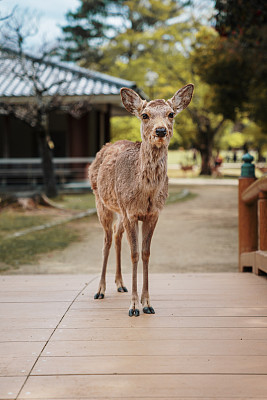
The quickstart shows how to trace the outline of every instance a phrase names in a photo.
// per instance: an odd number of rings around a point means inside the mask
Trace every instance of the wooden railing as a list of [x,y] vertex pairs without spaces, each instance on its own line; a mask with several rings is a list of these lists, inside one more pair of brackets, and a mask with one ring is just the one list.
[[239,270],[242,272],[250,271],[259,274],[267,274],[267,175],[257,180],[254,174],[254,167],[251,163],[252,159],[244,156],[245,164],[242,166],[243,170],[240,178],[239,179]]
[[[23,185],[26,186],[34,186],[42,183],[43,177],[43,173],[40,158],[0,158],[0,187],[11,186]],[[88,181],[88,165],[95,159],[92,157],[71,157],[65,158],[54,158],[53,161],[54,162],[56,179],[59,184],[64,184],[67,182]]]

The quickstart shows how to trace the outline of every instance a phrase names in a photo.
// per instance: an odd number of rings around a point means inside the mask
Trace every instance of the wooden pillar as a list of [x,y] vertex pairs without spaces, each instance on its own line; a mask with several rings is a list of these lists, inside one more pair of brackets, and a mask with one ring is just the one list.
[[241,177],[239,180],[239,269],[242,273],[242,267],[240,263],[240,254],[255,251],[257,250],[258,243],[257,220],[257,204],[256,202],[250,205],[243,202],[242,198],[242,194],[257,178],[245,178]]
[[101,148],[105,143],[105,115],[103,111],[99,111],[99,130],[99,148]]
[[[246,204],[242,199],[242,195],[245,190],[256,180],[255,175],[255,167],[252,163],[254,157],[247,153],[241,158],[244,162],[241,168],[241,176],[239,179],[239,198],[238,202],[239,212],[239,271],[244,272],[244,266],[241,262],[241,258],[242,253],[246,253],[255,252],[258,247],[258,235],[257,212],[257,201],[252,204]],[[254,267],[254,265],[246,265],[246,267]]]
[[109,103],[107,106],[107,110],[105,114],[105,142],[109,142],[110,140],[110,122],[111,110],[111,106]]
[[262,192],[259,194],[258,205],[258,250],[267,251],[267,192]]
[[83,157],[87,156],[87,151],[88,147],[87,140],[88,142],[87,127],[87,114],[81,118],[77,119],[71,116],[68,117],[69,144],[69,150],[68,152],[70,157]]
[[4,121],[3,138],[3,158],[9,158],[10,154],[9,153],[9,142],[8,138],[9,138],[11,134],[10,118],[7,114],[7,116],[4,116]]

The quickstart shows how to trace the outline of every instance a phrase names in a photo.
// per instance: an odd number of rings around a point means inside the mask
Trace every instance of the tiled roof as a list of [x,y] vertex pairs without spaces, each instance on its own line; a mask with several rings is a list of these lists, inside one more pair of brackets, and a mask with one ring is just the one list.
[[0,97],[28,97],[34,94],[33,85],[32,80],[29,79],[29,72],[37,75],[41,87],[47,89],[44,95],[52,96],[56,94],[67,96],[100,95],[119,95],[121,87],[127,87],[137,89],[134,82],[118,78],[80,67],[71,63],[43,61],[34,56],[24,55],[22,63],[18,52],[8,49],[0,49]]

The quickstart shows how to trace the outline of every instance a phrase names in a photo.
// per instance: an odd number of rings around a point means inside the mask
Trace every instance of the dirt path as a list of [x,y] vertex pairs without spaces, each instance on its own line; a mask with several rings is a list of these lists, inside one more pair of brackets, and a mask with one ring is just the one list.
[[[238,262],[237,255],[238,242],[237,225],[237,187],[225,186],[190,186],[190,191],[197,194],[196,198],[187,201],[166,206],[161,215],[152,242],[150,266],[150,272],[186,272],[237,271]],[[64,250],[47,254],[40,258],[39,265],[23,266],[13,273],[89,273],[100,272],[101,267],[102,229],[95,215],[88,220],[78,225],[84,229],[84,238],[78,243],[74,243]],[[124,235],[122,254],[123,271],[131,272],[128,244]],[[108,272],[115,272],[115,252],[112,245],[109,263]],[[141,271],[141,263],[138,271]]]

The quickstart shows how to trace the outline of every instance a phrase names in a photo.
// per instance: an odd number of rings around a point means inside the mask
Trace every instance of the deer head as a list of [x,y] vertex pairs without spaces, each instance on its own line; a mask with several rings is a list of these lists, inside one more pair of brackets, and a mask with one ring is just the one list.
[[162,99],[158,99],[147,102],[146,100],[142,100],[136,92],[128,88],[121,88],[121,96],[123,104],[126,110],[138,117],[141,121],[141,136],[143,142],[148,142],[151,146],[155,146],[159,148],[163,146],[168,147],[170,140],[173,135],[173,129],[174,117],[189,105],[193,94],[194,85],[188,84],[176,92],[172,98],[166,101]]

